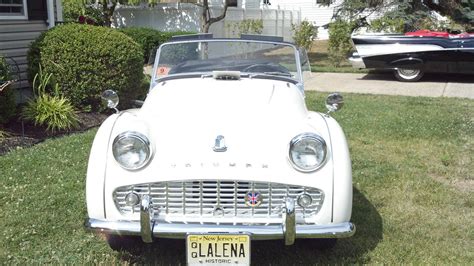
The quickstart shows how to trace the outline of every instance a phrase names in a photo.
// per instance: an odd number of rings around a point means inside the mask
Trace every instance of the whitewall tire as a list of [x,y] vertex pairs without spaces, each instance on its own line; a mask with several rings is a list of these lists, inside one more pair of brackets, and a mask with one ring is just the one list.
[[400,81],[405,82],[414,82],[419,80],[423,77],[424,73],[422,70],[418,69],[411,69],[399,68],[395,70],[394,74],[396,78]]

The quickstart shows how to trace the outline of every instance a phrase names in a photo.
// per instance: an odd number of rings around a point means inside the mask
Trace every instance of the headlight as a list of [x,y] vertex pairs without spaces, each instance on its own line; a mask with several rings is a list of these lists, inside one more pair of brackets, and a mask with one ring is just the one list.
[[136,132],[131,132],[130,131],[119,134],[114,140],[112,149],[115,160],[124,168],[128,170],[136,170],[146,165],[149,160],[151,156],[150,142],[147,137],[140,133]]
[[290,160],[294,168],[300,171],[305,172],[310,172],[315,171],[321,167],[324,163],[326,159],[326,152],[327,154],[326,144],[323,138],[313,133],[304,133],[297,136],[290,141],[289,156]]

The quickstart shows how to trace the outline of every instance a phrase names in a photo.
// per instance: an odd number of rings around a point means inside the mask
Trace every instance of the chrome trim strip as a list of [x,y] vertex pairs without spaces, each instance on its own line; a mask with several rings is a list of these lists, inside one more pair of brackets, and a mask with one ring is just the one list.
[[285,245],[293,245],[295,241],[296,235],[296,229],[295,208],[295,204],[294,199],[290,198],[287,198],[285,204],[284,210],[283,231],[285,241]]
[[153,235],[152,233],[153,229],[153,225],[151,219],[151,213],[152,209],[150,208],[151,202],[149,195],[143,195],[141,199],[140,210],[140,234],[144,243],[149,243],[153,242]]
[[[282,225],[250,226],[222,225],[182,224],[167,224],[161,223],[153,225],[153,236],[158,237],[165,238],[184,239],[187,234],[216,233],[247,233],[251,234],[252,240],[271,240],[284,238]],[[355,225],[349,222],[344,223],[323,225],[296,225],[296,238],[343,238],[353,236],[356,230]],[[140,222],[134,221],[113,221],[94,219],[89,218],[85,222],[85,226],[87,230],[98,233],[129,235],[140,235]]]

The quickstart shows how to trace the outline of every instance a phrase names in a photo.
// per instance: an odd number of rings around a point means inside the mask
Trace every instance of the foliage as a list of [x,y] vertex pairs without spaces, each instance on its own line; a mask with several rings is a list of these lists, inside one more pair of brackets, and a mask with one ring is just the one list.
[[[336,7],[336,11],[333,17],[337,19],[343,19],[355,22],[353,30],[359,27],[367,26],[368,24],[366,19],[371,15],[377,12],[383,13],[388,17],[387,21],[391,19],[400,20],[404,20],[404,32],[408,31],[412,31],[420,29],[430,29],[435,30],[442,29],[443,25],[432,15],[431,11],[436,11],[451,18],[455,23],[464,24],[467,28],[474,27],[474,0],[448,0],[444,1],[424,0],[406,0],[394,1],[372,0],[342,0],[340,4]],[[328,5],[332,3],[332,0],[326,0],[324,4]],[[394,25],[397,29],[399,25]],[[376,25],[377,28],[382,25]]]
[[50,82],[52,75],[43,73],[40,66],[39,71],[36,75],[33,81],[33,88],[34,98],[28,101],[22,111],[22,117],[26,120],[32,121],[35,125],[46,126],[47,130],[53,131],[60,130],[67,130],[76,127],[78,123],[76,112],[70,101],[64,96],[60,95],[59,84],[55,84],[53,87],[54,89],[51,95],[45,91]]
[[244,20],[237,22],[233,22],[227,23],[225,27],[230,31],[231,35],[236,37],[240,37],[241,34],[261,34],[263,31],[263,20],[259,19],[244,19]]
[[[474,196],[471,179],[474,168],[472,161],[472,113],[474,101],[468,99],[384,96],[345,94],[346,107],[334,115],[345,131],[350,146],[354,189],[352,219],[358,229],[353,237],[340,240],[333,250],[318,251],[297,240],[294,246],[285,247],[281,241],[252,241],[252,264],[302,265],[391,264],[472,265],[472,235]],[[0,192],[3,238],[0,242],[0,261],[7,265],[54,264],[156,264],[169,265],[186,264],[185,241],[161,239],[140,249],[138,254],[111,251],[101,235],[97,236],[84,230],[82,221],[87,216],[84,190],[87,161],[96,129],[83,133],[47,140],[31,148],[16,150],[0,157],[2,188]],[[322,93],[306,92],[306,104],[311,110],[324,111],[324,97]]]
[[[139,85],[143,77],[143,54],[139,45],[122,33],[109,28],[77,24],[73,23],[55,27],[44,35],[42,40],[32,46],[40,52],[30,52],[29,61],[29,67],[34,62],[41,62],[45,72],[52,74],[53,83],[59,83],[62,95],[68,98],[75,107],[87,110],[98,111],[101,107],[100,93],[106,89],[115,89],[121,97],[121,102],[124,107],[130,106],[130,100],[134,100],[147,93],[139,89]],[[41,55],[39,59],[35,56]]]
[[151,55],[161,44],[170,40],[172,36],[180,35],[193,34],[192,32],[176,31],[178,32],[162,32],[151,28],[137,27],[131,27],[127,28],[123,28],[119,30],[131,38],[141,46],[143,51],[144,57],[144,63],[148,63]]
[[329,58],[334,66],[338,67],[347,57],[352,50],[351,39],[351,34],[353,26],[353,23],[339,19],[334,22],[330,23],[329,28]]
[[318,31],[316,26],[315,26],[307,20],[303,20],[299,25],[293,24],[291,25],[293,33],[293,39],[295,43],[299,46],[305,48],[308,52],[311,48],[314,40],[317,36]]
[[[16,110],[15,93],[11,86],[8,86],[1,91],[0,92],[0,124],[7,122],[14,116]],[[7,81],[11,79],[10,72],[10,68],[5,59],[0,55],[0,85]]]
[[372,20],[370,23],[369,29],[374,32],[398,33],[403,33],[404,31],[404,26],[405,22],[400,18],[396,19],[398,18],[393,19],[386,16],[385,16],[380,17],[380,18]]

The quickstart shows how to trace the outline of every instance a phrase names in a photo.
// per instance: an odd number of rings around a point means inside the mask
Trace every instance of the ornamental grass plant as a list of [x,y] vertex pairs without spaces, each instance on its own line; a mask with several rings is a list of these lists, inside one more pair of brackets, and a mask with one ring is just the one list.
[[48,74],[42,73],[41,66],[33,81],[33,88],[34,98],[28,101],[22,112],[22,118],[32,122],[36,125],[45,126],[47,130],[54,132],[58,130],[69,130],[78,126],[78,118],[75,109],[68,98],[65,97],[60,94],[59,84],[54,84],[51,94],[46,91],[51,79],[52,74]]

